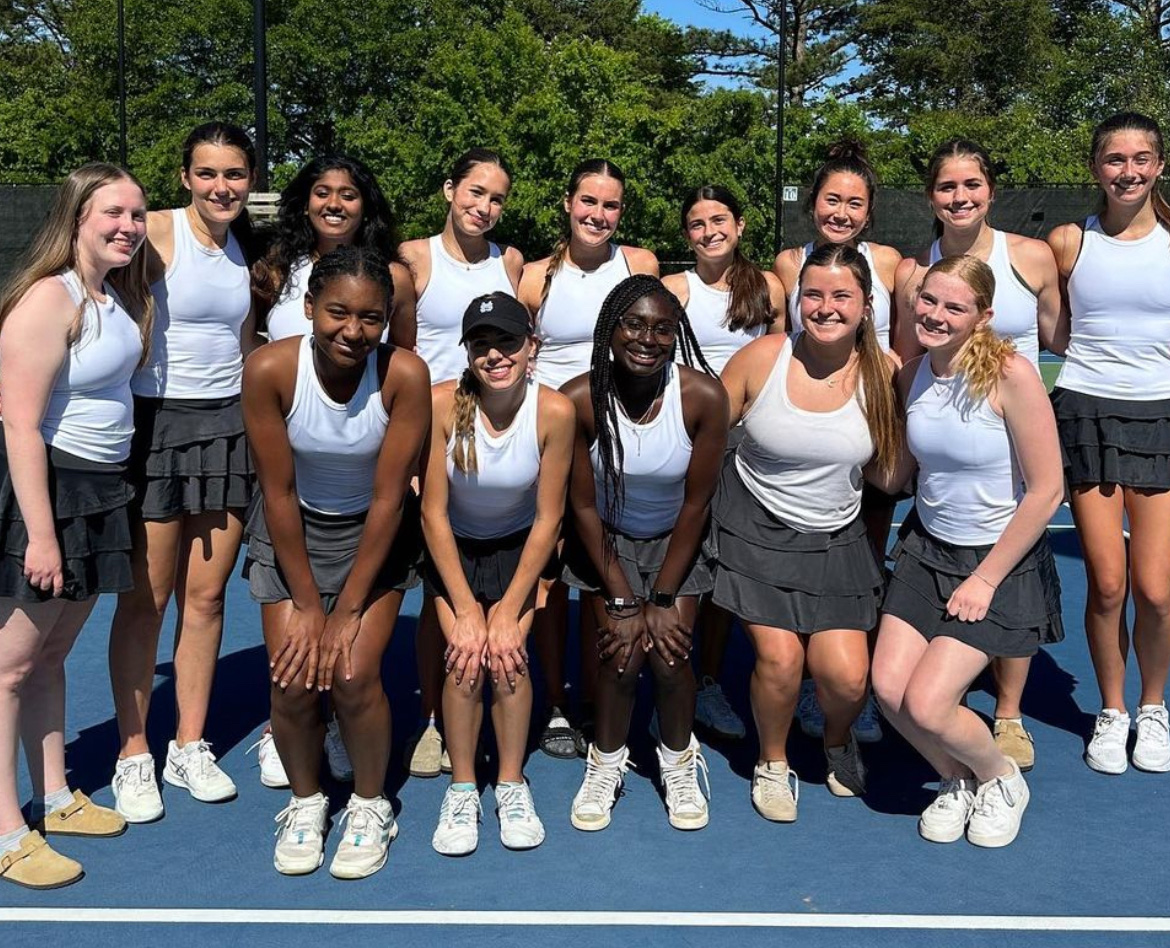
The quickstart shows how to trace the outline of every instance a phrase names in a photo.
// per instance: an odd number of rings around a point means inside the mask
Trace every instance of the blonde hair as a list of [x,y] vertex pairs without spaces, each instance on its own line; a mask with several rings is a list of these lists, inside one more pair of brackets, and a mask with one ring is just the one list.
[[[47,218],[16,267],[15,274],[0,294],[0,326],[20,301],[38,281],[77,268],[76,241],[80,222],[89,211],[92,197],[103,186],[125,180],[132,183],[145,193],[140,182],[130,173],[112,164],[94,162],[82,166],[69,175],[59,189]],[[143,347],[143,363],[148,356],[154,305],[147,278],[146,254],[140,250],[126,266],[110,271],[107,278],[139,329]],[[83,282],[83,295],[67,337],[69,346],[75,345],[81,333],[83,312],[91,300],[89,288]]]
[[478,467],[476,450],[475,421],[479,405],[479,385],[470,367],[464,370],[455,391],[451,417],[454,441],[452,459],[454,466],[463,474],[477,473]]
[[887,475],[894,470],[901,455],[904,441],[903,417],[898,405],[888,360],[879,343],[869,302],[872,295],[872,275],[866,258],[856,249],[844,244],[826,244],[814,250],[806,259],[801,271],[801,277],[809,267],[839,267],[849,270],[856,278],[867,306],[856,336],[855,347],[859,354],[858,366],[863,396],[861,400],[868,427],[875,449],[875,457],[879,471]]
[[[964,374],[968,393],[974,401],[982,400],[993,392],[1010,358],[1017,349],[1010,340],[1002,339],[992,331],[989,320],[985,320],[962,346],[957,357],[957,369]],[[941,259],[931,266],[923,280],[923,286],[933,273],[955,276],[962,280],[972,292],[977,313],[981,316],[991,309],[995,290],[995,276],[988,264],[975,257],[964,255],[952,255]]]

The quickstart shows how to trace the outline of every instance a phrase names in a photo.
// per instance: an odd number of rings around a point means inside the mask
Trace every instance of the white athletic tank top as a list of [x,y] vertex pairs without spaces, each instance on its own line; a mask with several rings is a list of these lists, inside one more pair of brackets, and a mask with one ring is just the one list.
[[[54,382],[40,427],[45,443],[72,455],[95,462],[116,463],[128,458],[133,431],[133,404],[129,382],[143,351],[139,329],[110,285],[104,284],[105,301],[88,300],[81,317],[81,329],[78,341],[67,349],[65,360]],[[76,304],[80,305],[85,296],[83,285],[74,271],[67,271],[58,276]]]
[[600,465],[600,454],[596,441],[590,448],[598,509],[602,520],[629,537],[648,538],[673,530],[684,499],[686,473],[690,462],[693,446],[684,421],[678,368],[672,364],[666,366],[666,385],[659,413],[651,422],[640,425],[629,419],[618,408],[619,434],[624,453],[623,477],[624,501],[618,518],[614,520]]
[[766,510],[800,533],[833,532],[851,524],[860,510],[864,466],[873,458],[874,446],[861,402],[855,396],[839,409],[825,412],[808,411],[793,405],[786,390],[794,342],[791,335],[784,343],[765,384],[743,420],[745,435],[735,455],[736,469],[745,486]]
[[[274,341],[294,335],[310,335],[312,331],[312,320],[305,315],[305,299],[308,289],[308,281],[315,262],[309,257],[303,257],[293,263],[279,297],[269,312],[267,319],[267,331],[269,340]],[[381,338],[382,342],[389,342],[389,320]]]
[[[872,280],[872,305],[875,330],[882,350],[888,352],[890,348],[891,298],[889,291],[879,276],[872,253],[867,242],[860,242],[857,247],[869,266]],[[788,299],[788,311],[792,335],[802,330],[799,283],[796,291]],[[801,261],[801,266],[813,250],[815,245],[810,241],[804,246]]]
[[508,429],[495,436],[490,435],[484,425],[481,412],[477,411],[475,418],[475,437],[478,473],[464,474],[456,468],[453,461],[454,438],[449,439],[446,466],[449,483],[448,516],[453,532],[458,536],[476,539],[489,539],[506,536],[531,526],[535,517],[540,458],[537,423],[539,384],[530,380],[526,385],[524,400]]
[[1056,384],[1062,388],[1100,397],[1140,401],[1170,399],[1170,236],[1165,227],[1156,224],[1147,236],[1134,240],[1119,240],[1104,233],[1095,214],[1087,219],[1080,253],[1068,280],[1071,332],[1065,361]]
[[624,254],[617,245],[610,245],[610,259],[592,271],[584,271],[564,260],[552,280],[547,297],[537,313],[536,328],[541,344],[535,363],[537,381],[557,390],[569,380],[589,370],[593,343],[594,330],[602,303],[615,286],[631,274]]
[[[688,293],[688,300],[685,309],[703,355],[716,374],[721,373],[728,360],[743,346],[766,333],[769,325],[763,324],[749,330],[731,330],[725,325],[731,295],[729,290],[718,290],[704,283],[694,269],[685,271]],[[676,352],[676,361],[682,361],[681,353]]]
[[335,402],[327,393],[321,383],[314,365],[312,336],[304,336],[299,347],[296,382],[292,405],[285,419],[293,456],[298,496],[302,507],[327,515],[353,515],[368,510],[372,498],[375,469],[389,420],[383,404],[376,351],[369,354],[361,381],[353,397],[346,403]]
[[472,264],[455,260],[443,247],[441,233],[429,238],[431,271],[429,280],[418,300],[416,309],[417,329],[416,351],[428,365],[432,384],[459,378],[467,367],[467,353],[459,343],[464,312],[474,298],[494,292],[502,292],[515,297],[515,292],[504,265],[504,254],[497,244],[489,242],[489,254],[481,261]]
[[923,355],[913,380],[906,405],[908,447],[919,464],[915,506],[925,530],[937,538],[959,546],[984,546],[996,543],[1014,513],[1023,494],[1022,476],[1003,418],[994,411],[986,398],[973,404],[967,392],[965,376],[960,373],[948,378],[935,377],[928,357]]
[[242,250],[231,233],[223,250],[203,246],[193,234],[184,208],[172,209],[174,243],[173,258],[162,280],[150,287],[156,302],[149,362],[136,372],[131,384],[135,395],[184,399],[220,399],[239,395],[242,373],[240,331],[251,308],[250,274]]
[[[1029,360],[1034,366],[1039,367],[1038,298],[1023,282],[1011,263],[1006,233],[992,229],[993,240],[991,251],[987,262],[995,278],[991,327],[996,334],[1013,342],[1018,352]],[[930,247],[930,265],[942,259],[940,241],[936,240]]]

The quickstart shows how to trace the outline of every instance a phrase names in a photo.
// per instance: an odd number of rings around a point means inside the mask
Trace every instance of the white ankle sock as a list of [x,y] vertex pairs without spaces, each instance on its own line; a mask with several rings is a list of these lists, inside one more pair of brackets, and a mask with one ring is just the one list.
[[677,751],[669,748],[663,743],[659,742],[659,749],[662,759],[663,764],[669,766],[676,766],[680,763],[681,759],[691,748],[689,741],[688,746],[682,750]]
[[0,853],[5,853],[18,850],[20,847],[22,839],[30,832],[28,826],[22,826],[6,834],[0,834]]
[[626,752],[626,747],[623,745],[613,752],[603,752],[598,749],[596,752],[601,764],[609,766],[617,766],[621,764]]
[[73,792],[66,786],[47,794],[43,797],[34,797],[31,802],[30,809],[30,816],[33,823],[37,822],[50,813],[61,809],[73,802]]

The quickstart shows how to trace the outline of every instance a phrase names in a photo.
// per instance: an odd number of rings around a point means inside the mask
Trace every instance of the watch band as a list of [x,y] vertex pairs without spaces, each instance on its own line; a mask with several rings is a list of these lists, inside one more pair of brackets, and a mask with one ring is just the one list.
[[664,592],[654,589],[650,593],[647,599],[648,602],[659,608],[670,608],[674,606],[677,598],[675,593]]

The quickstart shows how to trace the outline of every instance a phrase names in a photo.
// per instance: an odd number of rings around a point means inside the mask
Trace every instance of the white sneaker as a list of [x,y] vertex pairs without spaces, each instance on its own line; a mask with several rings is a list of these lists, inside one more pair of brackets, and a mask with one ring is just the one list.
[[279,872],[286,875],[302,875],[315,871],[323,863],[324,835],[327,822],[329,802],[323,793],[319,792],[303,800],[293,796],[288,805],[274,818],[278,825],[273,867]]
[[237,794],[236,786],[229,776],[216,764],[216,758],[211,752],[209,743],[203,740],[190,742],[181,748],[172,739],[169,743],[166,763],[162,778],[171,785],[187,789],[195,799],[204,802],[221,802],[234,798]]
[[289,781],[278,752],[270,729],[266,728],[258,741],[248,748],[247,753],[258,748],[258,760],[260,772],[260,780],[263,786],[276,789],[289,788]]
[[796,712],[803,734],[813,738],[823,738],[824,730],[824,714],[817,699],[815,682],[810,679],[802,680]]
[[767,761],[757,763],[754,768],[751,786],[751,797],[753,805],[759,814],[770,821],[779,822],[792,822],[796,820],[799,795],[799,781],[796,773],[790,769],[786,761]]
[[967,840],[975,845],[990,848],[1002,847],[1011,843],[1018,834],[1023,814],[1030,800],[1030,792],[1017,764],[1007,757],[1012,769],[1009,775],[995,778],[980,785],[976,792],[967,829]]
[[[468,855],[476,849],[478,844],[478,826],[482,809],[477,789],[457,789],[453,784],[448,786],[442,801],[438,824],[432,838],[432,846],[439,854],[454,856]],[[503,829],[501,820],[501,837]]]
[[1143,771],[1158,773],[1170,771],[1170,716],[1164,703],[1157,705],[1145,705],[1139,706],[1136,722],[1136,742],[1132,757],[1133,765]]
[[111,787],[115,801],[115,809],[128,823],[148,823],[160,819],[164,814],[164,807],[155,775],[155,766],[153,756],[148,753],[117,760]]
[[880,722],[880,713],[871,691],[862,709],[852,726],[852,732],[857,741],[861,743],[876,743],[882,739],[883,734]]
[[342,738],[337,720],[333,717],[327,724],[324,741],[324,748],[330,773],[335,781],[342,782],[351,782],[353,778],[353,769],[345,746]]
[[362,800],[353,795],[346,806],[344,834],[330,866],[330,874],[339,879],[359,879],[369,876],[383,867],[387,859],[389,846],[398,834],[398,828],[390,802],[383,797],[372,800]]
[[709,729],[721,737],[732,739],[741,739],[746,735],[746,729],[744,723],[731,706],[719,683],[709,676],[703,676],[700,689],[696,696],[695,722]]
[[918,825],[919,834],[926,840],[939,843],[952,843],[963,837],[976,796],[977,783],[974,779],[953,777],[942,779],[935,799],[921,815]]
[[1099,712],[1095,722],[1093,735],[1085,752],[1085,760],[1089,767],[1101,773],[1117,775],[1125,772],[1128,766],[1126,745],[1128,738],[1130,723],[1129,715],[1123,711],[1107,708]]
[[611,812],[622,787],[624,775],[630,765],[628,748],[623,747],[621,751],[622,756],[618,764],[608,765],[603,763],[595,745],[590,744],[586,757],[586,772],[582,783],[573,800],[571,810],[571,823],[575,828],[585,831],[596,831],[605,829],[611,823]]
[[[670,826],[682,830],[696,830],[705,827],[709,821],[709,809],[707,800],[710,794],[707,766],[697,739],[692,735],[688,747],[676,765],[670,765],[665,762],[661,744],[656,748]],[[700,787],[698,777],[701,772],[706,790],[706,797]]]
[[526,781],[515,784],[497,784],[495,790],[497,814],[499,821],[501,842],[507,848],[513,850],[527,850],[538,846],[545,840],[545,827],[536,812],[530,788]]
[[848,744],[841,747],[825,747],[827,770],[827,786],[832,794],[839,797],[852,797],[864,795],[866,788],[866,769],[860,754],[856,739],[851,737]]

